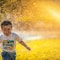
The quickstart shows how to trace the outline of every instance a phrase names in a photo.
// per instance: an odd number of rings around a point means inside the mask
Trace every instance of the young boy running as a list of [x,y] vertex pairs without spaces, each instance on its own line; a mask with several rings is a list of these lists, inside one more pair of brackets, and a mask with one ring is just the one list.
[[11,32],[12,30],[12,23],[9,21],[3,21],[1,24],[1,29],[3,33],[3,35],[2,33],[0,37],[0,41],[2,44],[2,59],[5,60],[16,60],[16,49],[15,51],[16,45],[16,41],[17,41],[23,45],[26,49],[30,50],[30,49],[22,40],[16,33]]

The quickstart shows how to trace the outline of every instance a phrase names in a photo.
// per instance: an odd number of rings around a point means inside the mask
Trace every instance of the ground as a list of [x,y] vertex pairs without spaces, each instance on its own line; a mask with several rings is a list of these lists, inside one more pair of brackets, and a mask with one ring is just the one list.
[[[34,40],[24,41],[31,49],[31,51],[28,51],[26,48],[21,45],[22,44],[17,43],[16,50],[16,54],[17,52],[16,57],[17,57],[16,60],[60,60],[60,39],[59,38],[56,38],[52,39],[48,39]],[[1,56],[0,55],[0,60],[1,60]]]

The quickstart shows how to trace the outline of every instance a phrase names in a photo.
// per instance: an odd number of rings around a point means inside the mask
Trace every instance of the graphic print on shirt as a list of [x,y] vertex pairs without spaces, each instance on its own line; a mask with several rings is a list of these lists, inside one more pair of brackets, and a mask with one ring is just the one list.
[[14,48],[14,40],[3,40],[3,48],[6,50],[13,50]]

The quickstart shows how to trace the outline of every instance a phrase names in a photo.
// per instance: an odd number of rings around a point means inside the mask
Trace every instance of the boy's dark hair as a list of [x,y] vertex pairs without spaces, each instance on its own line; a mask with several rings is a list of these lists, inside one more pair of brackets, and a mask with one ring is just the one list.
[[6,20],[1,23],[1,28],[4,26],[11,25],[12,28],[12,23],[10,21]]

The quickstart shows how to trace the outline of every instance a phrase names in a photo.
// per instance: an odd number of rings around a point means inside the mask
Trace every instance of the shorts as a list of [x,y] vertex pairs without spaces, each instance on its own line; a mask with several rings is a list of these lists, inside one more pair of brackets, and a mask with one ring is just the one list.
[[3,51],[2,54],[2,60],[16,60],[16,52],[7,52]]

